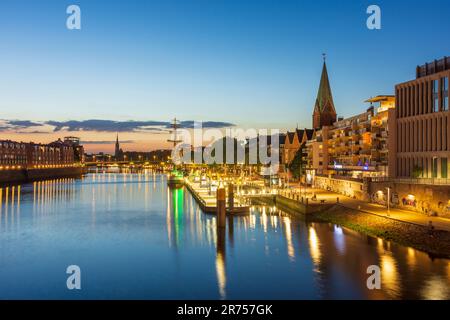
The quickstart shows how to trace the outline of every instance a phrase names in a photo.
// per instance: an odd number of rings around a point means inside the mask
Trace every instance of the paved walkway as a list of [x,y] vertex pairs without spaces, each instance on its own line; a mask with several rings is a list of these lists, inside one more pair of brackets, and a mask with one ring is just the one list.
[[[450,231],[450,219],[448,219],[437,217],[431,217],[415,212],[395,208],[391,208],[388,216],[388,211],[386,207],[381,205],[375,204],[353,199],[340,194],[319,189],[314,189],[308,188],[307,190],[308,198],[311,198],[313,193],[316,193],[317,197],[317,201],[324,200],[328,203],[337,202],[337,197],[339,197],[340,204],[349,208],[363,211],[380,216],[405,222],[411,223],[428,227],[431,220],[435,230],[441,230]],[[305,192],[304,187],[301,192]]]

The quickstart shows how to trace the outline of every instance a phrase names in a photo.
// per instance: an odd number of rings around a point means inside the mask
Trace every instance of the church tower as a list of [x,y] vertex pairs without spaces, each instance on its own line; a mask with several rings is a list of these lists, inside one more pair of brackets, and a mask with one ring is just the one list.
[[118,133],[117,134],[115,148],[115,156],[116,160],[118,160],[120,156],[120,146],[119,142]]
[[328,76],[326,62],[324,53],[324,60],[322,73],[317,98],[315,104],[313,115],[313,129],[319,130],[324,126],[330,126],[336,121],[337,117],[336,111],[334,105],[331,89]]

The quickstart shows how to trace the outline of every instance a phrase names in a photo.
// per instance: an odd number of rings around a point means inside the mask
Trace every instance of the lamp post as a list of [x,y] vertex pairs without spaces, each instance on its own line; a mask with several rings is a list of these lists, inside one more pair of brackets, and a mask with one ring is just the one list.
[[390,187],[387,187],[387,215],[389,218],[390,212]]

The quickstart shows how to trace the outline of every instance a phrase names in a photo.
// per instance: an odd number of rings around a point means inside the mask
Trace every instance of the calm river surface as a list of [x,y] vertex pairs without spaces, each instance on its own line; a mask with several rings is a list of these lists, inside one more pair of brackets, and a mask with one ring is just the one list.
[[[308,224],[298,218],[269,207],[254,208],[249,216],[229,218],[226,231],[217,233],[215,216],[203,214],[187,190],[169,190],[166,185],[165,176],[149,172],[145,174],[90,174],[82,179],[64,179],[34,183],[1,189],[0,220],[0,299],[340,299],[450,299],[450,260],[429,259],[427,254],[378,239],[372,238],[329,224]],[[379,265],[381,269],[381,290],[369,291],[366,286],[368,265]],[[66,268],[70,265],[78,265],[81,269],[81,290],[68,291]]]

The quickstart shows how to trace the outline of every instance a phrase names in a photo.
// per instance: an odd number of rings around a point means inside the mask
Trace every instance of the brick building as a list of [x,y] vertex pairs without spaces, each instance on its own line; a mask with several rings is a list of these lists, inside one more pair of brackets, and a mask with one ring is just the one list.
[[82,162],[84,150],[74,139],[70,140],[66,139],[63,141],[60,139],[49,144],[43,144],[16,142],[8,140],[4,140],[0,141],[0,169],[25,169],[59,167],[67,166]]

